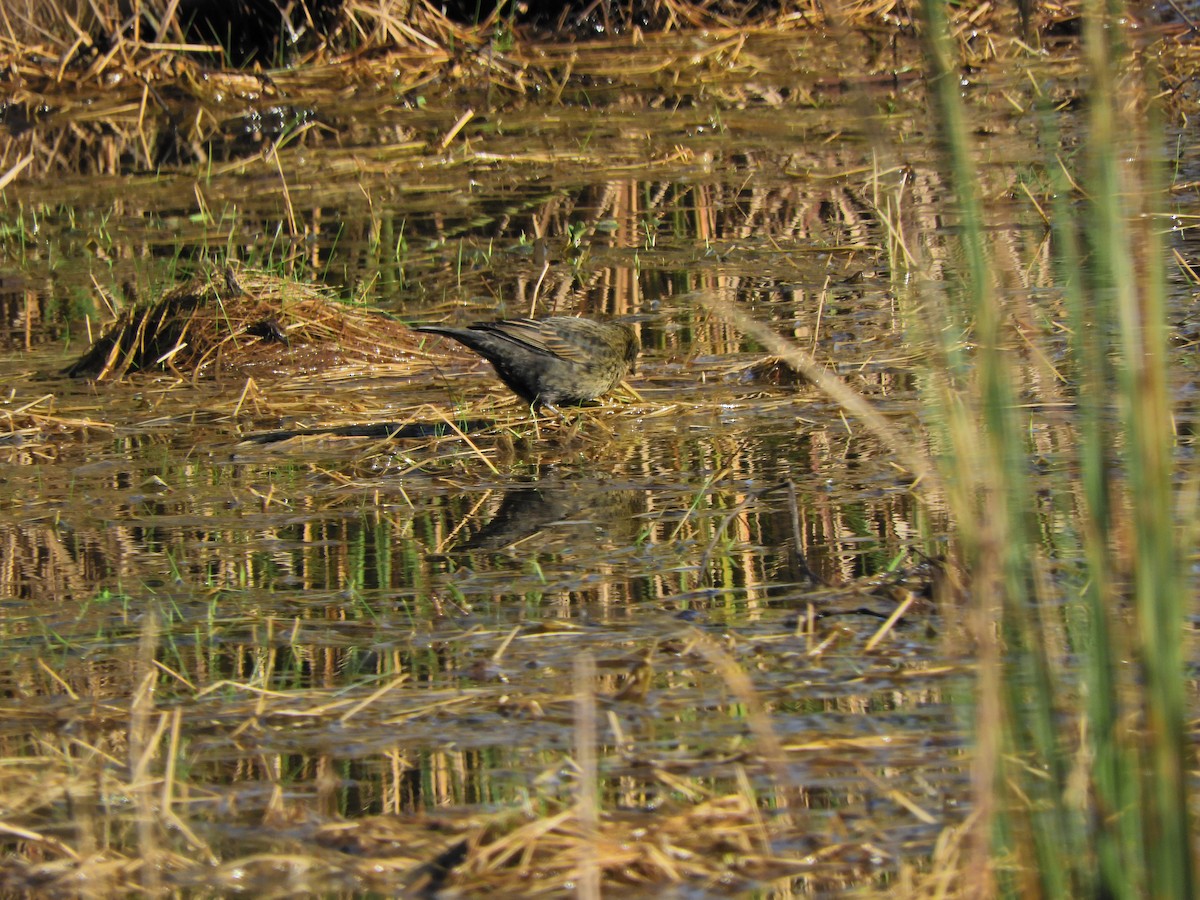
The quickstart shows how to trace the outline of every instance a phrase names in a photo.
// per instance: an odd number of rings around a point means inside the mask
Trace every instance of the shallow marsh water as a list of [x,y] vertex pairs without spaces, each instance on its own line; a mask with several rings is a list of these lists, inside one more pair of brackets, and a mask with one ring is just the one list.
[[[898,236],[924,255],[921,279],[949,277],[945,199],[922,87],[913,79],[829,84],[848,65],[808,43],[740,42],[726,82],[680,85],[680,48],[551,101],[397,94],[373,85],[333,102],[293,96],[301,132],[273,158],[227,146],[228,159],[186,160],[163,174],[47,180],[5,190],[12,226],[4,241],[8,351],[0,365],[12,435],[0,442],[0,514],[3,794],[18,798],[4,820],[25,833],[10,887],[36,880],[63,890],[69,861],[99,859],[89,878],[211,893],[416,888],[467,858],[450,885],[471,892],[516,875],[528,889],[584,864],[560,827],[520,846],[526,860],[513,864],[504,836],[572,809],[588,771],[578,735],[596,728],[597,804],[613,842],[607,878],[650,897],[675,880],[695,897],[739,890],[823,893],[910,876],[931,865],[937,839],[968,813],[968,763],[956,695],[969,689],[969,658],[936,563],[951,526],[939,505],[917,497],[896,457],[815,389],[767,366],[759,349],[692,299],[699,291],[734,300],[810,349],[901,426],[919,436],[921,290],[901,263]],[[646,349],[628,395],[558,422],[512,403],[487,366],[456,350],[432,367],[402,357],[365,366],[338,362],[270,370],[143,374],[100,385],[54,375],[84,344],[64,313],[103,292],[151,297],[176,277],[226,255],[320,280],[409,322],[575,311],[636,322]],[[987,123],[983,177],[997,191],[1028,175],[1038,124],[1015,109],[1021,79],[987,72],[969,96]],[[271,444],[245,439],[278,429],[483,418],[496,424],[465,437],[393,440],[312,436]],[[1012,292],[1035,295],[1052,280],[1033,210],[1006,204],[1001,245],[1031,264]],[[1030,434],[1052,472],[1068,439],[1043,402]],[[1181,291],[1177,316],[1194,341],[1196,315]],[[734,49],[685,38],[702,61]],[[876,642],[884,620],[905,600],[916,603]],[[588,48],[576,47],[573,75],[586,75]],[[445,143],[468,105],[477,113]],[[1047,373],[1031,362],[1031,391]]]

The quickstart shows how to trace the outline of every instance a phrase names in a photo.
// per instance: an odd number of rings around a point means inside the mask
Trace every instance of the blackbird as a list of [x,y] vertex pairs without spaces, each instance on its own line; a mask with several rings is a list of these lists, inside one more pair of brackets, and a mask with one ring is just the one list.
[[490,361],[504,384],[531,404],[544,406],[577,405],[597,398],[616,387],[633,367],[641,344],[634,329],[622,323],[602,323],[584,318],[555,316],[539,319],[523,318],[479,323],[463,328],[431,325],[416,327],[415,331],[451,337]]

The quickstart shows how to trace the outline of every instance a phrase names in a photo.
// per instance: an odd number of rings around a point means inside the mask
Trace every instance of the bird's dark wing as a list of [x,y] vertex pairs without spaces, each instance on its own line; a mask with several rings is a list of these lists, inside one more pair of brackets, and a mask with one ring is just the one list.
[[528,318],[517,318],[488,323],[477,327],[505,337],[534,351],[551,355],[566,360],[582,363],[588,363],[590,358],[585,349],[569,340],[551,323]]

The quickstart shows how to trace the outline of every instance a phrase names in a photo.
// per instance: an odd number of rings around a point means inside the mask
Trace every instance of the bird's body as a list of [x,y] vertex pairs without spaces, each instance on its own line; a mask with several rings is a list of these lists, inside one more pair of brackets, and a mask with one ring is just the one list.
[[453,338],[487,359],[505,384],[530,404],[547,406],[576,405],[598,398],[617,386],[633,367],[641,346],[634,328],[621,323],[603,323],[584,318],[555,316],[539,319],[523,318],[479,323],[463,328],[443,326],[420,326],[413,330]]

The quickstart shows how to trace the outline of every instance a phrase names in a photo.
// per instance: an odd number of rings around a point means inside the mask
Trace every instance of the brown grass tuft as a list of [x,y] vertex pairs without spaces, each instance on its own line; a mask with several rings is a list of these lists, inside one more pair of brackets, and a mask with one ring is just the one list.
[[239,367],[286,362],[291,367],[369,361],[415,354],[418,343],[406,326],[386,318],[382,313],[341,303],[318,288],[260,271],[227,266],[208,272],[175,289],[152,304],[125,310],[114,325],[65,371],[70,376],[87,376],[99,381],[149,369],[168,369],[195,375],[211,367]]

